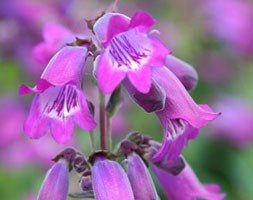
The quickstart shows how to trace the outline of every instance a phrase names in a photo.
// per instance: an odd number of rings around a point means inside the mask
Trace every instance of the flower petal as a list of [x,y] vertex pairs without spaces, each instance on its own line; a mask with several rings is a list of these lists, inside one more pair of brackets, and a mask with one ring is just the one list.
[[165,128],[168,119],[182,119],[189,123],[192,127],[199,128],[207,124],[208,122],[213,120],[219,116],[219,113],[215,113],[196,104],[186,90],[182,84],[177,78],[169,69],[163,67],[161,68],[156,68],[153,72],[153,77],[157,82],[166,92],[167,96],[164,110],[157,112],[162,123]]
[[25,134],[32,138],[36,139],[42,137],[46,132],[48,130],[49,122],[48,118],[42,114],[41,109],[40,111],[41,106],[39,100],[39,95],[35,95],[35,96],[33,100],[29,115],[25,122],[24,126],[24,130]]
[[103,46],[106,47],[110,41],[112,37],[113,37],[119,33],[126,31],[128,27],[130,22],[130,18],[122,14],[118,13],[108,13],[98,19],[94,25],[93,30],[96,36],[96,37]]
[[131,184],[133,191],[135,200],[142,200],[146,199],[151,200],[159,200],[154,184],[146,166],[143,161],[137,154],[133,153],[129,155],[128,154],[127,161],[127,174]]
[[174,73],[188,91],[189,90],[193,89],[197,84],[198,80],[198,75],[196,71],[193,67],[181,60],[171,55],[169,55],[166,57],[166,61],[165,66]]
[[77,83],[81,83],[82,72],[87,54],[87,48],[85,47],[77,47],[67,46],[63,48],[50,60],[50,61],[43,73],[41,77],[41,78],[46,80],[50,83],[54,85],[63,85],[71,81],[75,81]]
[[56,142],[60,144],[65,144],[69,142],[74,132],[74,126],[73,119],[69,117],[70,118],[65,118],[61,120],[56,120],[58,119],[51,120],[51,124],[50,125],[51,132]]
[[157,178],[160,185],[166,195],[166,196],[172,200],[190,200],[198,198],[202,198],[208,200],[220,200],[224,199],[225,195],[224,193],[220,193],[216,190],[212,190],[212,191],[208,188],[201,184],[197,177],[189,165],[186,162],[186,165],[182,172],[179,175],[175,176],[172,175],[152,164],[151,168]]
[[165,99],[166,95],[164,90],[154,81],[153,82],[150,89],[148,93],[144,94],[137,91],[135,87],[130,83],[128,79],[125,79],[123,82],[124,87],[125,87],[130,97],[141,107],[147,112],[153,112],[158,111],[163,109],[165,104]]
[[55,199],[60,200],[67,200],[68,191],[69,185],[69,181],[68,172],[69,174],[68,167],[68,163],[64,160],[60,160],[60,161],[53,165],[51,169],[49,169],[41,187],[37,200],[53,200]]
[[181,120],[169,120],[165,128],[164,129],[164,134],[162,146],[154,156],[153,159],[155,161],[159,161],[163,159],[166,157],[171,160],[174,160],[178,158],[182,152],[184,146],[188,144],[188,140],[196,137],[198,133],[198,129],[195,128],[191,126],[186,122],[184,122]]
[[92,130],[96,128],[96,121],[95,123],[94,119],[89,110],[87,102],[85,95],[82,90],[77,90],[77,93],[79,97],[80,105],[80,110],[75,113],[74,116],[74,120],[79,126],[81,128],[85,130]]
[[154,18],[151,17],[147,12],[143,11],[137,11],[133,17],[132,16],[131,21],[129,27],[130,28],[141,28],[141,31],[146,32],[153,24],[154,26],[155,21]]
[[106,51],[100,56],[100,60],[98,61],[98,65],[99,66],[95,67],[97,72],[96,77],[97,75],[98,84],[99,88],[103,91],[102,92],[107,94],[113,92],[114,90],[120,83],[125,77],[125,72],[117,69],[114,69],[110,66],[112,66],[112,62],[109,53],[108,55],[108,51]]
[[92,170],[93,190],[94,190],[96,200],[134,200],[133,192],[129,181],[125,173],[122,168],[117,162],[109,160],[97,160],[92,168]]
[[127,73],[128,78],[133,85],[139,92],[144,93],[148,93],[151,87],[151,82],[152,84],[151,77],[151,70],[149,66],[143,66],[142,68],[134,72],[130,71],[129,70],[128,75]]

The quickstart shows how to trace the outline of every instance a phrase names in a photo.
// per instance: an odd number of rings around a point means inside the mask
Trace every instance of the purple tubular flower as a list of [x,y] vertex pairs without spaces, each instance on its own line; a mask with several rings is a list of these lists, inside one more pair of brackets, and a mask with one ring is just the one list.
[[81,86],[82,73],[84,64],[87,54],[87,47],[73,47],[67,46],[58,52],[51,60],[34,88],[27,87],[26,85],[21,85],[19,89],[20,94],[27,94],[33,92],[37,94],[34,97],[30,113],[25,123],[24,128],[26,134],[31,138],[39,138],[43,136],[49,127],[55,140],[59,143],[67,143],[70,139],[74,130],[74,122],[78,124],[80,128],[87,130],[91,130],[95,128],[96,124],[89,110],[85,95],[80,86]]
[[163,143],[162,147],[157,154],[158,157],[160,157],[164,154],[171,156],[171,159],[174,159],[178,157],[182,150],[183,146],[187,144],[188,140],[196,137],[198,132],[199,128],[205,125],[209,122],[217,118],[219,114],[213,112],[208,106],[204,105],[197,105],[188,93],[182,84],[177,78],[169,69],[165,68],[159,68],[153,71],[154,78],[161,87],[166,91],[166,95],[165,108],[162,110],[156,113],[164,129],[164,134]]
[[134,197],[132,189],[130,183],[126,174],[123,169],[117,162],[105,159],[106,158],[97,158],[93,167],[92,168],[92,172],[93,188],[96,200],[134,200]]
[[198,80],[198,75],[196,71],[192,66],[185,62],[171,55],[168,55],[166,58],[165,66],[175,74],[176,76],[181,82],[187,90],[191,90],[195,88],[197,84]]
[[224,193],[219,193],[220,189],[219,185],[215,184],[212,184],[202,185],[193,171],[190,166],[186,163],[184,164],[186,164],[183,170],[183,171],[176,176],[173,175],[160,168],[153,164],[151,164],[151,168],[157,178],[160,185],[167,197],[172,200],[194,200],[198,198],[202,198],[206,200],[220,200],[224,199],[225,195]]
[[139,11],[130,19],[126,16],[117,13],[115,14],[109,13],[100,18],[94,25],[94,32],[99,41],[105,49],[99,58],[96,68],[96,75],[99,87],[103,93],[110,93],[127,77],[132,85],[141,93],[146,93],[149,91],[152,84],[152,67],[160,67],[164,65],[165,59],[170,52],[163,44],[151,35],[146,33],[149,28],[155,23],[154,19],[149,15],[143,11]]
[[35,46],[33,50],[33,57],[38,61],[43,64],[47,64],[50,59],[52,58],[55,53],[67,44],[75,41],[75,36],[71,31],[60,25],[53,23],[47,23],[43,28],[43,35],[44,41]]
[[65,200],[67,199],[69,184],[69,179],[68,175],[69,173],[67,160],[62,159],[56,163],[49,169],[41,187],[37,200],[54,200],[56,199],[59,200]]
[[133,153],[132,153],[128,155],[127,160],[128,161],[127,170],[128,177],[130,181],[133,191],[135,200],[159,200],[154,184],[146,166],[143,161],[137,154]]

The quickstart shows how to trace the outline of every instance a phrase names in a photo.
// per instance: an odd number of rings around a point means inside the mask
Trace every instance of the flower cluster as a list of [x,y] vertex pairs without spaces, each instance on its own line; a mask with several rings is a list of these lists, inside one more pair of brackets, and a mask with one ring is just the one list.
[[[225,195],[220,193],[217,185],[202,185],[190,167],[181,155],[183,148],[189,140],[197,137],[199,129],[219,116],[206,105],[197,105],[188,92],[196,86],[198,79],[197,73],[193,67],[173,56],[171,51],[148,30],[156,22],[149,14],[143,11],[139,11],[131,18],[119,13],[106,13],[93,20],[87,20],[88,25],[91,29],[95,39],[94,41],[73,33],[58,25],[50,24],[45,27],[44,36],[44,41],[34,48],[34,56],[42,62],[48,64],[34,88],[22,84],[19,90],[20,94],[35,93],[31,109],[24,126],[25,132],[30,138],[41,138],[49,129],[57,143],[68,143],[74,132],[74,123],[82,129],[90,132],[94,152],[87,158],[75,149],[67,149],[55,157],[55,163],[48,173],[42,185],[38,199],[45,200],[57,199],[62,200],[67,199],[69,182],[68,174],[73,168],[80,176],[80,183],[83,193],[70,193],[71,197],[82,198],[90,197],[99,200],[143,200],[160,199],[148,170],[149,165],[157,178],[166,196],[174,200],[203,198],[209,200],[216,200],[223,199]],[[149,137],[136,132],[129,133],[113,152],[111,148],[110,120],[120,102],[120,93],[122,86],[135,103],[147,112],[156,114],[163,128],[163,142],[159,143]],[[83,73],[88,57],[92,57],[94,61],[93,75],[100,91],[100,104],[96,105],[89,101],[83,89],[84,78]],[[96,109],[99,109],[100,148],[96,150],[93,137],[93,131],[97,125],[94,115]]]

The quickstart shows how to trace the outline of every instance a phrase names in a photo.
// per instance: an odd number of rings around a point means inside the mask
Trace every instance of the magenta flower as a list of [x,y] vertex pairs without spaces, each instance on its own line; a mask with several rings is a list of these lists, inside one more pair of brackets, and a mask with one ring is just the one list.
[[54,54],[67,44],[75,41],[75,36],[71,31],[64,27],[58,24],[52,23],[47,23],[43,28],[43,37],[44,41],[35,46],[33,50],[33,55],[36,60],[43,64],[47,64]]
[[171,154],[174,158],[178,156],[182,150],[183,146],[186,145],[188,140],[196,137],[199,128],[205,125],[209,122],[217,118],[219,115],[218,113],[214,113],[207,105],[197,105],[188,93],[182,84],[176,76],[167,68],[158,68],[153,71],[154,76],[154,80],[165,90],[166,94],[165,106],[163,110],[159,111],[156,113],[164,129],[164,133],[163,144],[158,154],[168,154],[167,150],[168,151],[173,152],[172,149],[176,150],[174,155]]
[[157,159],[166,154],[171,159],[175,159],[180,155],[183,148],[188,142],[189,139],[194,139],[197,135],[199,128],[205,125],[210,121],[214,120],[219,114],[212,112],[208,106],[204,105],[197,105],[187,91],[195,87],[198,79],[198,76],[193,67],[182,61],[170,55],[166,59],[166,66],[153,69],[153,78],[152,76],[153,83],[149,92],[145,94],[143,94],[138,91],[128,82],[124,80],[124,85],[132,99],[146,111],[151,112],[155,111],[164,129],[164,135],[162,148],[157,153]]
[[147,167],[141,158],[136,153],[132,153],[127,156],[127,163],[128,163],[127,167],[127,171],[128,177],[132,187],[134,195],[134,199],[137,200],[142,200],[147,199],[158,200],[160,199],[157,194],[154,184],[147,168]]
[[154,37],[146,32],[155,23],[154,19],[149,15],[142,11],[138,11],[131,19],[124,15],[117,13],[110,13],[106,14],[97,21],[94,26],[94,31],[97,38],[104,48],[105,48],[100,57],[98,57],[97,64],[95,71],[99,87],[103,93],[110,93],[127,77],[132,85],[140,92],[147,93],[150,89],[152,81],[151,79],[152,73],[152,68],[164,66],[165,58],[170,52],[163,44]]
[[253,126],[253,109],[248,104],[248,103],[241,99],[231,96],[226,96],[215,101],[214,107],[222,112],[222,116],[212,124],[209,128],[209,132],[210,132],[209,136],[214,138],[218,140],[223,140],[237,147],[244,147],[250,144],[252,144],[253,140],[253,132],[252,134]]
[[134,197],[132,189],[130,183],[126,174],[123,169],[118,163],[114,161],[108,160],[102,157],[98,157],[95,161],[94,165],[92,168],[92,172],[93,188],[96,200],[134,200]]
[[226,194],[220,193],[219,194],[220,189],[218,185],[216,184],[208,184],[204,185],[200,182],[195,174],[189,165],[186,162],[186,165],[184,169],[179,174],[175,176],[160,168],[153,164],[151,164],[151,168],[157,178],[158,181],[161,187],[168,198],[172,200],[194,200],[198,198],[202,198],[206,200],[220,200],[224,199],[225,195]]
[[73,47],[67,46],[58,52],[51,60],[34,88],[30,88],[24,85],[21,85],[19,90],[20,94],[27,94],[33,92],[37,94],[34,97],[30,113],[25,123],[24,128],[26,134],[32,138],[39,138],[43,136],[49,127],[55,140],[59,143],[67,143],[70,139],[74,130],[74,122],[78,124],[80,128],[87,130],[91,130],[95,128],[96,124],[89,110],[85,95],[81,88],[80,89],[84,63],[87,55],[87,47]]
[[37,199],[40,200],[55,200],[53,199],[62,200],[67,200],[68,191],[69,185],[69,172],[68,163],[66,160],[62,159],[61,160],[54,164],[49,170],[43,182]]

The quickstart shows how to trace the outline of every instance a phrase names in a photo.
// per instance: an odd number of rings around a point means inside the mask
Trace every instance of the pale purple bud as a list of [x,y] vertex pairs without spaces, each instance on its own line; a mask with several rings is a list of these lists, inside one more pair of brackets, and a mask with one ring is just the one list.
[[137,154],[133,153],[132,153],[128,155],[127,160],[128,160],[127,171],[128,177],[130,181],[133,191],[135,200],[159,200],[154,184],[147,168],[147,167],[143,161]]
[[92,169],[92,174],[93,188],[96,200],[134,200],[134,197],[132,189],[130,183],[126,174],[123,169],[117,162],[109,160],[102,158],[98,158],[95,162],[95,163]]
[[37,199],[40,200],[66,200],[67,198],[69,186],[69,175],[68,177],[69,171],[67,160],[61,159],[50,168],[44,180],[42,185]]

